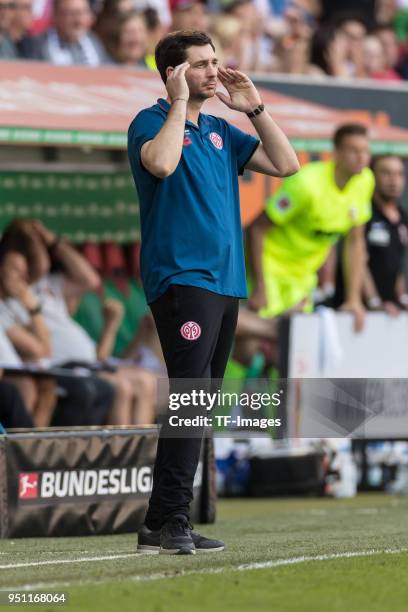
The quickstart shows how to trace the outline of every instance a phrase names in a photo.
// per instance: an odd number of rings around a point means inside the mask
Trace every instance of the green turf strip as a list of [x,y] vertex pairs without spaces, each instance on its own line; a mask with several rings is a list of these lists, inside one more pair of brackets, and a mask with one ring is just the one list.
[[[407,611],[408,553],[309,562],[296,565],[240,572],[229,570],[241,564],[345,552],[408,548],[407,516],[408,499],[377,495],[362,495],[351,500],[307,499],[277,500],[224,500],[219,503],[219,517],[216,525],[203,527],[200,531],[225,539],[229,548],[226,552],[192,557],[172,557],[139,555],[115,560],[0,570],[0,588],[42,583],[48,584],[69,583],[64,588],[70,595],[70,606],[46,609],[95,610],[102,612],[109,610],[213,610],[278,610],[345,610],[349,612],[364,610]],[[133,553],[135,546],[135,537],[130,535],[112,537],[2,541],[0,545],[0,565],[58,559],[72,559]],[[222,573],[176,576],[184,571],[205,571],[215,568],[227,568]],[[138,582],[139,578],[167,573],[170,578]],[[80,581],[91,583],[79,586]]]

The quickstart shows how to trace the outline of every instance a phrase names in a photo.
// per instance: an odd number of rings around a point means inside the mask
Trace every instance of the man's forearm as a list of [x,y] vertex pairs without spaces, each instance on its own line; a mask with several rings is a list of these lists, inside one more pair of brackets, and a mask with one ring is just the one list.
[[51,344],[49,331],[44,319],[40,312],[39,313],[32,315],[30,323],[30,330],[33,334],[41,343],[44,348],[45,354],[50,355],[51,351]]
[[363,289],[365,270],[366,272],[366,251],[363,237],[359,235],[357,236],[348,236],[345,241],[343,253],[343,263],[345,287],[345,298],[347,302],[361,302]]
[[295,172],[299,167],[297,156],[293,148],[285,134],[275,122],[266,110],[251,120],[259,136],[265,151],[269,159],[282,176]]
[[100,339],[97,346],[97,358],[102,361],[106,359],[112,355],[113,348],[115,343],[117,333],[120,322],[110,321],[106,323]]
[[183,99],[176,99],[172,104],[165,122],[158,134],[148,143],[142,153],[142,160],[147,169],[155,175],[164,178],[174,172],[181,158],[184,136],[184,131],[186,118],[187,102]]
[[87,289],[97,289],[100,284],[100,278],[98,274],[88,262],[75,248],[65,241],[61,241],[57,243],[54,253],[59,262],[63,265],[64,271],[70,279]]

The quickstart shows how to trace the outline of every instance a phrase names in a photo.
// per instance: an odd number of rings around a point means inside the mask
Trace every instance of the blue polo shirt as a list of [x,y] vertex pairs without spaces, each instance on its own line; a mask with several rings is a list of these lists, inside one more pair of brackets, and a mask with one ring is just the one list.
[[242,231],[240,215],[238,175],[243,173],[244,166],[253,154],[259,142],[256,138],[241,131],[221,118],[200,113],[198,126],[187,120],[185,124],[184,141],[181,159],[173,174],[163,179],[157,178],[146,170],[141,162],[140,149],[145,142],[154,138],[163,126],[170,106],[166,100],[160,98],[156,104],[140,112],[130,125],[128,135],[128,153],[134,179],[139,196],[141,227],[141,274],[147,302],[151,303],[163,294],[170,284],[197,286],[220,294],[242,298],[247,297]]

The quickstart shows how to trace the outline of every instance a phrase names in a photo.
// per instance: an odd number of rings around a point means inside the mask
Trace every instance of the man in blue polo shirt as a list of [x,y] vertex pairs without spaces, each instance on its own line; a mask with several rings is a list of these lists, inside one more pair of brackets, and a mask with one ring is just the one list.
[[[128,154],[140,202],[142,243],[141,250],[141,274],[146,297],[154,317],[168,371],[171,392],[182,387],[175,382],[187,379],[219,380],[223,377],[236,326],[239,298],[247,298],[239,197],[238,175],[246,168],[274,176],[287,176],[296,172],[299,167],[296,155],[286,137],[264,108],[260,95],[250,79],[241,72],[220,67],[210,38],[203,32],[175,32],[162,39],[157,46],[155,56],[157,66],[167,91],[167,97],[139,113],[129,127]],[[193,482],[200,455],[201,435],[177,437],[167,421],[161,429],[153,477],[153,488],[144,525],[139,532],[138,550],[171,554],[192,554],[196,552],[224,550],[224,542],[208,539],[190,530],[189,509],[193,496]],[[239,130],[223,119],[200,112],[203,103],[215,95],[231,109],[248,114],[259,136],[259,140]],[[217,77],[229,94],[216,92]]]

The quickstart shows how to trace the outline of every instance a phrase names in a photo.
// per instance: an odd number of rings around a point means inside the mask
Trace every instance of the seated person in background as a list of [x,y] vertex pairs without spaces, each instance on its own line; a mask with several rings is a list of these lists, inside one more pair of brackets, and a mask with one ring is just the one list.
[[[18,328],[7,314],[0,312],[0,367],[18,369],[23,365],[22,356],[28,360],[36,361],[47,357],[49,353],[49,336],[40,313],[35,311],[36,301],[30,292],[27,284],[20,282],[19,270],[26,269],[24,258],[17,253],[8,253],[0,252],[0,304],[3,297],[11,291],[16,295],[20,295],[21,299],[32,314],[30,324],[27,328]],[[37,379],[31,376],[19,374],[12,375],[5,373],[4,378],[5,382],[13,384],[18,390],[23,403],[33,425],[37,427],[44,427],[50,424],[56,402],[56,391],[54,379],[45,376]],[[14,346],[18,346],[23,350],[21,358]],[[10,262],[10,266],[3,265],[7,258]]]
[[[28,267],[26,259],[20,253],[0,248],[0,327],[4,330],[3,349],[0,353],[1,365],[13,367],[22,365],[23,361],[40,363],[48,360],[51,348],[49,333],[38,300],[30,289],[28,283]],[[34,426],[43,427],[50,425],[60,426],[79,425],[104,425],[114,400],[114,390],[109,383],[92,377],[86,378],[77,378],[57,377],[57,383],[64,395],[57,400],[54,381],[47,377],[35,379],[31,377],[16,375],[7,379],[18,387],[33,421]],[[20,321],[12,308],[22,311],[24,321]]]
[[[92,367],[97,366],[98,359],[106,359],[111,350],[120,320],[117,312],[110,313],[102,337],[97,346],[84,330],[70,316],[67,303],[78,299],[88,290],[98,289],[100,285],[100,278],[82,255],[64,240],[59,238],[40,223],[35,221],[25,220],[12,223],[6,230],[3,237],[4,242],[25,256],[29,265],[29,274],[32,290],[41,305],[43,315],[51,335],[51,365],[74,367],[76,365]],[[100,371],[99,376],[112,383],[116,390],[115,406],[108,421],[112,424],[148,424],[153,422],[156,385],[155,377],[141,369],[133,368],[119,368],[115,371]],[[10,312],[24,322],[27,312],[22,309],[20,304],[7,300],[6,306]],[[60,273],[50,274],[51,256],[60,269]]]
[[59,65],[84,65],[97,66],[110,63],[109,57],[99,40],[91,31],[93,16],[88,0],[54,0],[54,10],[53,27],[38,37],[39,55],[45,61]]
[[373,200],[373,215],[366,228],[366,240],[368,256],[368,264],[364,289],[366,302],[369,308],[375,310],[384,310],[392,315],[398,314],[401,309],[408,309],[408,298],[403,268],[404,257],[408,240],[408,218],[402,207],[400,200],[405,188],[405,168],[401,159],[394,155],[382,155],[373,159],[372,166],[376,181],[376,185]]

